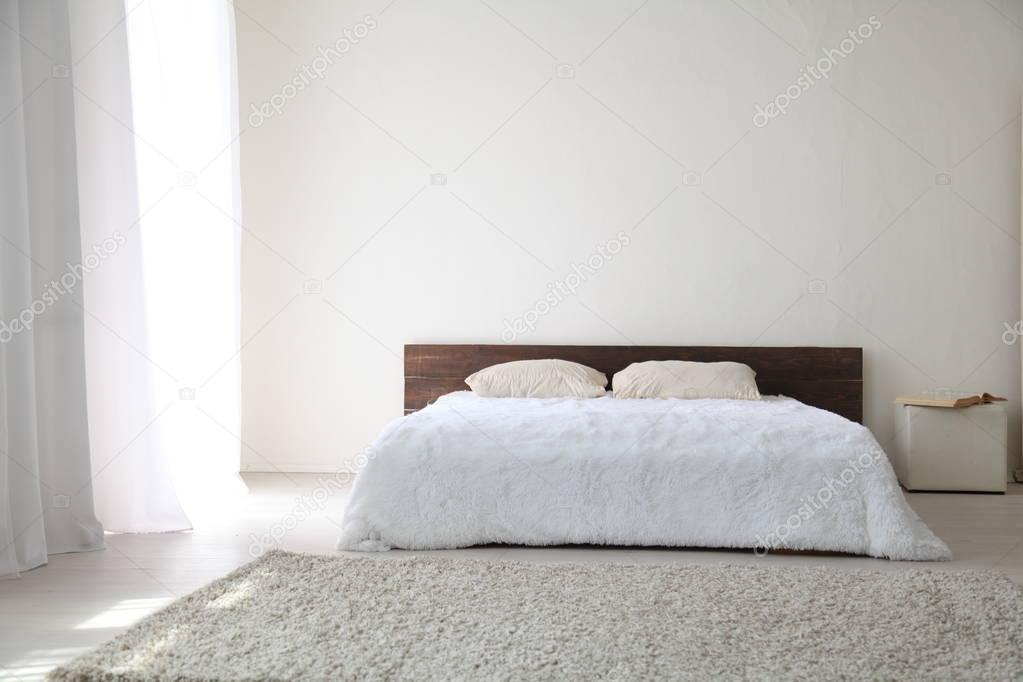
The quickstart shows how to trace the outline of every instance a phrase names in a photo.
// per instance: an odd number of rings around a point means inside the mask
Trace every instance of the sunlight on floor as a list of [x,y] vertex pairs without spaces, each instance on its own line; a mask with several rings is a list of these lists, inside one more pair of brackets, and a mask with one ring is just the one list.
[[91,649],[90,647],[39,649],[28,652],[24,657],[5,664],[0,670],[0,680],[23,680],[27,681],[44,680],[48,672],[57,666]]
[[99,613],[74,627],[75,630],[80,630],[114,628],[123,628],[136,622],[172,601],[173,597],[127,599],[119,602],[112,607]]

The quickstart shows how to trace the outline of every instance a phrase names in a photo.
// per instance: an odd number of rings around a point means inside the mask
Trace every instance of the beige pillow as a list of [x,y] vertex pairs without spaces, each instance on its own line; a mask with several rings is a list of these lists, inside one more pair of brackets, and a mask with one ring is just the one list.
[[625,369],[616,373],[613,378],[613,390],[615,398],[711,398],[757,400],[761,397],[755,381],[755,373],[748,365],[731,362],[647,361],[631,364]]
[[470,375],[465,381],[474,393],[486,397],[553,398],[563,397],[588,398],[604,396],[607,379],[604,374],[582,364],[556,359],[515,361],[491,366]]

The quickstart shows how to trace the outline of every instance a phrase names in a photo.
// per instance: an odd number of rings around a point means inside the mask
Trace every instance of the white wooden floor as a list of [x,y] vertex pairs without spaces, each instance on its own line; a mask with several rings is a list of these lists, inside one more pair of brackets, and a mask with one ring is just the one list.
[[[195,532],[146,535],[107,535],[107,549],[93,553],[52,556],[49,564],[12,580],[0,580],[0,679],[41,679],[50,668],[110,638],[152,611],[249,561],[255,540],[269,532],[283,532],[278,545],[289,550],[330,554],[348,491],[325,486],[316,474],[246,474],[249,494],[235,505],[219,510],[215,518],[197,519]],[[949,544],[956,559],[952,562],[926,565],[944,570],[969,568],[1000,571],[1023,585],[1023,485],[1013,485],[1007,495],[910,494],[910,502],[932,529]],[[766,562],[783,565],[825,564],[839,567],[902,571],[922,565],[861,558],[772,555],[760,558],[744,552],[582,548],[481,548],[438,552],[445,555],[537,561],[590,561],[720,563]],[[336,490],[325,501],[321,498],[326,490]]]

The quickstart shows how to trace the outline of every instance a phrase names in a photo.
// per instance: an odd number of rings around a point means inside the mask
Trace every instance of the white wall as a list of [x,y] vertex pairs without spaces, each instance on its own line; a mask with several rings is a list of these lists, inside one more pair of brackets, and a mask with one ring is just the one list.
[[[940,386],[995,391],[1012,398],[1012,458],[1019,458],[1019,346],[1002,343],[1002,332],[1019,318],[1020,98],[1023,76],[1023,0],[902,0],[824,2],[625,2],[475,0],[281,3],[264,0],[237,0],[240,57],[244,223],[243,283],[243,431],[247,469],[322,470],[344,466],[402,406],[402,345],[407,342],[501,342],[506,321],[522,315],[620,230],[632,242],[516,340],[523,343],[855,345],[865,350],[866,419],[884,445],[892,438],[891,400],[899,393]],[[286,90],[279,115],[249,116],[313,61],[359,22],[376,27],[300,91]],[[820,81],[801,73],[873,16],[881,23]],[[810,83],[784,114],[756,127],[752,115],[802,76]],[[446,185],[430,184],[435,173],[446,174]]]

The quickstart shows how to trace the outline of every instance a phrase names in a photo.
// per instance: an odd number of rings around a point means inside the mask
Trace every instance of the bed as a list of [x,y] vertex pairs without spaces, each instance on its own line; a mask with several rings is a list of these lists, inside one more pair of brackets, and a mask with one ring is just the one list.
[[[886,454],[862,424],[862,349],[840,348],[445,345],[405,346],[405,416],[388,425],[366,452],[345,513],[338,549],[367,551],[443,549],[485,544],[659,546],[838,552],[901,560],[948,560],[949,551],[907,505]],[[514,360],[554,358],[585,364],[611,376],[632,363],[646,360],[737,361],[753,367],[763,400],[684,399],[626,400],[610,396],[589,399],[483,398],[465,389],[464,378],[485,367]]]

